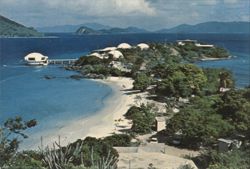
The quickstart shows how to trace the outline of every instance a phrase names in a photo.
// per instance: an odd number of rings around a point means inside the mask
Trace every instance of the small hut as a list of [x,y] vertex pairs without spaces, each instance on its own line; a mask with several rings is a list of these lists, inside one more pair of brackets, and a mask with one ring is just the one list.
[[166,118],[164,117],[157,117],[155,118],[156,122],[156,131],[158,132],[166,129]]

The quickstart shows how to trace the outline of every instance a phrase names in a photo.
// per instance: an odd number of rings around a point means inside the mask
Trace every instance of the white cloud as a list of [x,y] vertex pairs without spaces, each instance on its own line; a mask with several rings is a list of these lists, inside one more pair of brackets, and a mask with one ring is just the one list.
[[206,5],[216,5],[218,2],[218,0],[204,0],[200,1],[197,1],[202,4],[202,3]]
[[240,19],[243,21],[245,21],[250,22],[250,16],[248,15],[243,15],[243,17],[242,15]]
[[87,22],[96,22],[118,27],[135,26],[151,29],[157,29],[165,27],[170,27],[184,23],[190,24],[194,24],[209,21],[245,21],[249,19],[249,0],[0,0],[0,8],[1,14],[14,20],[29,26],[47,26],[71,24],[79,24]]
[[192,12],[191,16],[193,17],[191,18],[198,18],[199,17],[199,13],[197,12]]
[[233,4],[238,3],[238,0],[224,0],[224,3]]
[[53,0],[49,1],[47,0],[43,0],[44,3],[47,3],[50,7],[63,8],[63,10],[68,10],[73,11],[80,12],[84,15],[97,16],[112,16],[133,15],[146,15],[151,16],[156,14],[155,9],[152,7],[150,5],[147,1],[143,0],[90,0],[76,0],[72,1],[66,0]]

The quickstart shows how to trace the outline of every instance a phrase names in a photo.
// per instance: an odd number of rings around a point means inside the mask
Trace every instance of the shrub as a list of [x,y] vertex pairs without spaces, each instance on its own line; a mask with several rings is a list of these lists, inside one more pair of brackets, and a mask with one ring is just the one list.
[[104,142],[112,146],[125,147],[130,146],[130,142],[132,138],[132,137],[126,134],[114,134],[114,135],[106,137],[103,140]]

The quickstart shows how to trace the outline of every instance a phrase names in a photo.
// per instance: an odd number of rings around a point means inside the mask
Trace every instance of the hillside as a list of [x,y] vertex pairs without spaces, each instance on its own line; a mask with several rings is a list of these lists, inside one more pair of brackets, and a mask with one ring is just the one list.
[[0,37],[38,37],[43,36],[43,34],[38,32],[33,28],[30,28],[16,22],[9,19],[5,17],[0,15]]
[[147,30],[135,27],[128,27],[126,28],[114,28],[102,30],[99,30],[104,34],[117,34],[132,33],[145,33],[149,32]]
[[78,35],[94,35],[101,34],[101,32],[95,30],[87,27],[85,26],[83,26],[78,29],[77,30],[75,33]]
[[231,33],[245,33],[249,34],[250,32],[250,22],[204,22],[206,23],[202,23],[194,25],[183,24],[169,29],[163,29],[156,32],[158,33],[226,33],[224,34]]
[[37,30],[41,32],[52,33],[52,32],[55,33],[55,32],[60,33],[69,33],[76,32],[79,28],[83,26],[86,27],[90,28],[94,30],[108,29],[112,28],[111,27],[97,23],[93,23],[95,22],[91,23],[87,23],[75,25],[61,25],[45,27],[38,27]]
[[122,34],[139,33],[147,33],[148,31],[144,29],[142,29],[135,27],[119,28],[113,28],[107,29],[95,30],[85,26],[83,26],[79,28],[76,32],[77,35],[86,35],[93,34],[91,35],[96,34]]

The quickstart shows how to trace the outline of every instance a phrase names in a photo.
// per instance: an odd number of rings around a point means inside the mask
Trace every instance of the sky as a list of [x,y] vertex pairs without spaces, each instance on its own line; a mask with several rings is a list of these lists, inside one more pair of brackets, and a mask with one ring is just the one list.
[[163,28],[168,28],[176,26],[180,24],[195,24],[210,21],[250,21],[250,0],[0,0],[0,14],[11,19],[27,26],[38,27],[61,25],[73,25],[85,23],[94,22],[116,27],[122,27],[135,26],[151,30],[157,30]]

